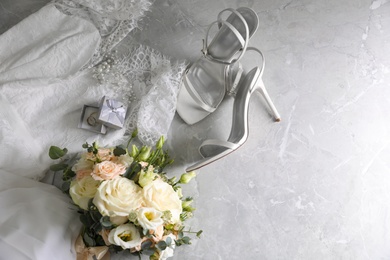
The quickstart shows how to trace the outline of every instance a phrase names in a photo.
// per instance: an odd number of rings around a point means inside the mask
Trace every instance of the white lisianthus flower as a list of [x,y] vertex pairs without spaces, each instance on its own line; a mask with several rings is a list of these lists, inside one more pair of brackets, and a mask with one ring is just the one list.
[[108,236],[108,241],[112,244],[116,244],[114,245],[120,246],[124,249],[128,249],[133,248],[140,245],[142,241],[140,234],[136,227],[132,224],[123,224],[111,230]]
[[138,210],[137,214],[137,218],[139,223],[144,229],[151,230],[156,230],[159,226],[163,225],[163,221],[162,217],[163,213],[153,208],[143,207]]
[[130,156],[128,154],[124,154],[117,157],[117,163],[124,165],[127,168],[133,163],[134,159]]
[[170,211],[172,216],[170,222],[172,223],[176,223],[180,221],[180,215],[182,212],[182,204],[177,193],[173,190],[172,186],[160,179],[156,179],[149,184],[144,187],[143,190],[144,201],[148,207],[152,207],[159,211],[163,212],[166,211]]
[[69,193],[74,203],[84,210],[88,210],[88,203],[90,199],[94,197],[101,182],[94,179],[90,176],[87,176],[81,179],[76,179],[71,182],[70,186]]
[[136,210],[141,207],[143,200],[141,188],[137,185],[133,181],[126,178],[117,178],[110,180],[102,182],[97,191],[93,200],[93,202],[103,216],[118,217],[122,217],[123,221],[122,223],[126,222],[129,212]]
[[175,242],[173,241],[177,238],[172,234],[168,234],[170,235],[164,236],[162,240],[166,240],[167,237],[170,237],[172,240],[171,244],[166,247],[163,251],[160,251],[159,256],[159,260],[165,260],[170,257],[173,257],[174,253],[175,246]]

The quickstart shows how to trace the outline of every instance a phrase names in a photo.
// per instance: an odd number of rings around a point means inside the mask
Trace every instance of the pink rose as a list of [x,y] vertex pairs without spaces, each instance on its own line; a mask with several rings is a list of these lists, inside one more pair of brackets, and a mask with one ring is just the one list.
[[124,165],[115,163],[111,161],[103,161],[103,162],[95,164],[92,174],[92,177],[96,180],[108,180],[116,178],[116,177],[125,173],[126,169]]

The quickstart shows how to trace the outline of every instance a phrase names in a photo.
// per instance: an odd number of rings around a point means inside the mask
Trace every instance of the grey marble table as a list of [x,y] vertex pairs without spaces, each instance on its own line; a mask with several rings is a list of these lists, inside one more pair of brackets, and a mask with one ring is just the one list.
[[[263,99],[256,95],[251,99],[249,115],[250,131],[248,140],[239,150],[224,158],[199,170],[197,179],[190,188],[194,189],[197,209],[191,226],[204,231],[202,238],[194,241],[192,246],[178,248],[175,259],[390,259],[390,24],[390,0],[345,0],[315,1],[267,0],[262,1],[244,0],[158,0],[144,19],[141,28],[131,36],[173,58],[191,61],[199,57],[207,25],[214,21],[219,11],[227,7],[250,6],[258,13],[260,20],[259,30],[251,41],[251,45],[260,48],[265,54],[267,62],[263,80],[282,117],[281,123],[274,123]],[[227,99],[217,111],[199,124],[188,126],[177,115],[171,127],[169,144],[179,165],[188,165],[200,158],[196,149],[202,141],[208,138],[227,138],[230,130],[232,100]],[[48,1],[0,0],[0,34],[43,5]]]

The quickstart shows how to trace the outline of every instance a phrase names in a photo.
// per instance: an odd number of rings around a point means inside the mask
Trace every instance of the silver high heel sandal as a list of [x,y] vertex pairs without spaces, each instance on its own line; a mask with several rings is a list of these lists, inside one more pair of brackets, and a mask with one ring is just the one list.
[[[225,96],[226,88],[233,73],[230,65],[238,61],[244,54],[248,45],[249,40],[258,28],[258,16],[251,8],[241,7],[236,10],[228,8],[222,11],[218,14],[218,20],[211,24],[207,31],[202,52],[203,56],[188,68],[184,74],[182,84],[179,92],[177,104],[177,111],[180,116],[187,124],[191,125],[198,122],[214,111],[219,105]],[[208,39],[211,27],[218,23],[219,29],[212,41],[208,45]],[[226,20],[222,20],[222,14],[226,12],[232,12]],[[238,71],[235,78],[239,78],[240,74]]]
[[233,106],[233,118],[231,131],[227,141],[212,139],[204,141],[199,148],[200,153],[204,159],[187,168],[187,172],[195,170],[207,165],[231,153],[244,144],[248,137],[248,116],[249,102],[252,95],[255,91],[259,91],[262,94],[270,108],[276,121],[280,121],[280,116],[269,96],[263,82],[262,78],[265,62],[263,54],[257,48],[248,47],[247,51],[252,50],[258,52],[262,57],[262,68],[256,67],[251,70],[238,85]]

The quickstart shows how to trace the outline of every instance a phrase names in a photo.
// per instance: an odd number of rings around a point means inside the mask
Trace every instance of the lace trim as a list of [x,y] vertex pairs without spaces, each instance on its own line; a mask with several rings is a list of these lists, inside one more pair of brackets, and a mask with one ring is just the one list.
[[176,102],[182,76],[186,67],[185,62],[174,61],[155,50],[147,46],[133,43],[121,43],[116,49],[121,55],[117,55],[117,61],[110,72],[106,77],[104,84],[109,84],[113,92],[111,95],[120,100],[129,104],[130,111],[125,123],[125,127],[127,134],[131,133],[136,127],[138,130],[138,136],[144,144],[153,145],[158,139],[162,135],[166,136],[175,113],[176,109]]
[[100,62],[106,53],[110,51],[133,30],[138,27],[138,22],[145,14],[145,12],[149,10],[153,0],[117,0],[113,1],[101,0],[52,0],[58,10],[68,15],[73,15],[87,20],[94,24],[98,30],[102,38],[100,45],[87,65],[85,65],[83,69],[90,68]]

